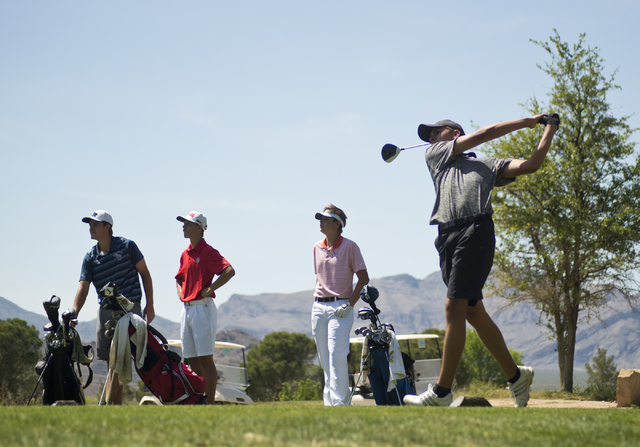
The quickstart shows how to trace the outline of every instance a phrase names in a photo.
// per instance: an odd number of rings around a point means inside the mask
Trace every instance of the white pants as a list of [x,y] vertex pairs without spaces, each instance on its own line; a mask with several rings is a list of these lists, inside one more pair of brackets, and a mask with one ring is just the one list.
[[324,372],[325,385],[323,392],[324,406],[348,405],[350,396],[347,357],[349,350],[349,339],[354,320],[354,313],[353,308],[345,318],[338,318],[334,316],[335,309],[343,304],[348,303],[348,300],[337,300],[330,303],[314,302],[311,315],[312,333],[316,344],[320,365]]
[[214,354],[214,350],[217,330],[217,308],[213,300],[211,298],[203,300],[204,304],[194,305],[191,306],[183,305],[181,325],[182,357],[187,358],[200,357]]

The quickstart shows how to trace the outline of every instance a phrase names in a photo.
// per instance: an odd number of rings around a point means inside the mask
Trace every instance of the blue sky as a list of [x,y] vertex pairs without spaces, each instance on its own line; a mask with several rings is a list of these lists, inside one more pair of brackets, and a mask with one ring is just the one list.
[[[103,208],[115,216],[114,233],[137,241],[153,276],[157,314],[178,322],[180,306],[174,287],[180,252],[188,246],[176,216],[197,209],[210,219],[206,239],[232,262],[238,274],[217,294],[221,303],[233,294],[286,293],[313,289],[312,245],[322,237],[314,213],[333,202],[349,216],[344,235],[360,244],[371,278],[407,273],[421,279],[439,269],[433,242],[437,231],[428,225],[434,194],[421,148],[405,152],[390,165],[380,159],[380,149],[386,142],[406,146],[420,143],[416,131],[418,124],[451,117],[467,129],[525,116],[521,104],[534,96],[545,103],[553,81],[535,66],[550,60],[546,53],[529,39],[546,41],[556,28],[563,40],[574,44],[583,32],[590,47],[599,47],[609,75],[618,67],[617,83],[623,88],[608,97],[617,116],[633,115],[629,124],[639,128],[640,64],[637,0],[530,2],[496,1],[428,1],[223,2],[213,1],[0,1],[0,295],[28,310],[43,313],[41,302],[53,294],[60,295],[64,309],[72,306],[83,256],[94,245],[81,218]],[[93,289],[80,318],[93,319],[98,305]]]

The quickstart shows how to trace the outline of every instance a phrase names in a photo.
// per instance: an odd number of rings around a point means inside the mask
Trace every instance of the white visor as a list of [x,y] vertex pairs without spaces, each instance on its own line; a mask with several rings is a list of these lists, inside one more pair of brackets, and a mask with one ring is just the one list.
[[333,218],[337,220],[342,226],[343,228],[346,226],[342,219],[339,215],[331,213],[330,214],[327,210],[322,212],[316,213],[315,218],[319,220],[320,220],[322,215],[323,216]]

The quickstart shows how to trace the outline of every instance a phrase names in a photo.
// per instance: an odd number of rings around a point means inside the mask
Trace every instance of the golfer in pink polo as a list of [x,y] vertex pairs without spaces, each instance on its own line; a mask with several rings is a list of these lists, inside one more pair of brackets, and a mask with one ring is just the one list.
[[[320,364],[324,372],[324,381],[323,400],[325,406],[348,405],[350,396],[347,357],[349,349],[349,338],[354,319],[353,307],[359,299],[359,292],[369,281],[365,263],[359,248],[355,242],[343,237],[341,233],[346,224],[346,216],[343,211],[333,205],[328,205],[323,212],[315,215],[316,219],[320,220],[320,230],[326,237],[315,244],[314,249],[315,272],[317,276],[314,294],[315,298],[311,314],[312,332],[316,345]],[[354,273],[357,277],[357,285],[353,287]]]

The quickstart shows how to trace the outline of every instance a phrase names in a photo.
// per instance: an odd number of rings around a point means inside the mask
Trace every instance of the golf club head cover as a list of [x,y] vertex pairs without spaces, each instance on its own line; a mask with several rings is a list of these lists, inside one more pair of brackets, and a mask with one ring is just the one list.
[[115,296],[118,303],[122,308],[125,312],[129,312],[133,309],[134,305],[135,304],[122,295]]
[[378,299],[379,295],[378,290],[374,287],[370,285],[365,285],[360,293],[360,299],[366,303],[372,305]]
[[100,307],[104,309],[110,309],[115,310],[120,308],[115,298],[118,293],[117,287],[114,282],[109,282],[98,292],[100,299]]
[[55,332],[60,325],[59,318],[59,312],[58,312],[60,305],[60,298],[54,295],[51,296],[51,297],[43,302],[43,306],[47,314],[48,318],[52,325],[52,331]]
[[62,315],[62,319],[65,326],[67,329],[69,325],[72,320],[76,318],[76,311],[73,309],[67,309]]
[[335,309],[334,314],[337,318],[342,318],[346,317],[353,308],[350,304],[346,303]]
[[554,124],[558,126],[559,129],[560,125],[560,119],[558,114],[556,113],[555,113],[550,115],[546,115],[540,118],[541,119],[537,122],[540,124],[547,125]]

